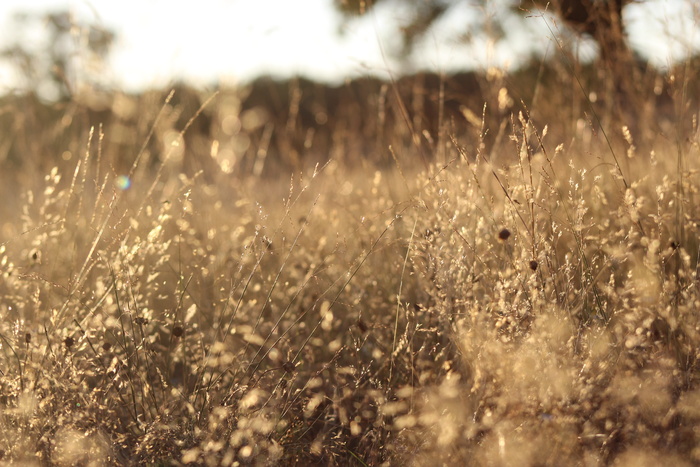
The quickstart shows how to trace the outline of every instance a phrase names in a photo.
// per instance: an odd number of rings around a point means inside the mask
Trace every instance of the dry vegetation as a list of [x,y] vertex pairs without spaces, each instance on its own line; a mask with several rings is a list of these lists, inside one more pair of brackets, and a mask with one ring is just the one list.
[[[370,132],[386,123],[392,86],[362,97],[367,114],[320,112],[332,125],[312,130],[297,127],[301,100],[292,97],[286,125],[269,128],[260,109],[242,109],[243,94],[223,90],[200,112],[182,105],[183,89],[169,99],[162,93],[86,97],[49,107],[27,97],[5,98],[1,117],[12,131],[4,136],[0,238],[0,461],[25,465],[620,465],[697,465],[700,461],[700,289],[698,285],[698,190],[697,65],[688,61],[666,75],[650,72],[622,111],[603,93],[588,107],[597,78],[587,69],[524,70],[517,79],[496,72],[484,77],[475,101],[414,85],[401,100],[408,119],[397,108],[390,131]],[[441,124],[424,129],[427,102],[456,104],[434,107]]]

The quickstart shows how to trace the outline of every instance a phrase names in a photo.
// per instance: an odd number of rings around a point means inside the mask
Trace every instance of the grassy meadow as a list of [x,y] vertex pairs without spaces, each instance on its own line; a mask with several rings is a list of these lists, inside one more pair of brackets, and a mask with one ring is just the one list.
[[264,465],[687,466],[700,464],[699,158],[697,62],[689,61],[664,74],[648,70],[633,91],[621,97],[595,68],[556,62],[509,74],[495,71],[476,75],[470,92],[458,93],[450,78],[359,86],[335,101],[298,81],[281,85],[279,108],[244,106],[251,89],[150,91],[138,96],[93,91],[47,105],[29,94],[2,99],[0,250],[0,460],[3,465]]

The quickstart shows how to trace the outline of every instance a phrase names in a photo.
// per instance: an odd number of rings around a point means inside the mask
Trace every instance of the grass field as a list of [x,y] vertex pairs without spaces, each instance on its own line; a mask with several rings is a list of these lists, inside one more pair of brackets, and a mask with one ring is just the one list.
[[[0,462],[21,465],[613,465],[697,465],[700,461],[700,289],[698,283],[700,188],[696,66],[689,62],[655,79],[665,84],[669,112],[662,110],[651,87],[619,116],[605,96],[594,103],[581,74],[570,75],[569,88],[555,88],[542,81],[538,103],[519,108],[507,75],[484,77],[487,107],[462,108],[467,126],[446,119],[434,135],[399,120],[380,157],[367,157],[348,142],[370,137],[347,126],[328,137],[326,158],[299,150],[293,165],[274,162],[285,154],[270,152],[271,174],[263,170],[260,149],[248,160],[234,158],[244,133],[226,133],[226,115],[238,118],[235,92],[216,94],[202,110],[220,118],[222,133],[198,134],[196,108],[187,115],[161,92],[124,103],[126,96],[112,96],[109,114],[136,114],[131,127],[114,119],[96,126],[80,100],[51,107],[29,100],[6,100],[1,118],[9,120],[3,155],[0,243]],[[194,170],[187,152],[199,142],[211,151]],[[265,143],[246,135],[248,147]]]

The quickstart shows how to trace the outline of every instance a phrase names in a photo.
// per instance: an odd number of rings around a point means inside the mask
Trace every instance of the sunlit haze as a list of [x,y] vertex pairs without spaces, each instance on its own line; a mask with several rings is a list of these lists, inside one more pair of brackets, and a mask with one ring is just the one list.
[[[164,0],[80,1],[38,0],[4,0],[0,6],[0,46],[4,47],[17,40],[18,33],[12,19],[15,12],[69,11],[83,22],[91,22],[116,32],[117,37],[108,66],[101,77],[104,85],[134,90],[145,87],[165,85],[179,79],[205,84],[242,81],[263,74],[282,76],[301,74],[318,80],[337,81],[351,76],[430,68],[445,71],[492,66],[516,66],[536,51],[552,49],[551,33],[542,17],[532,16],[524,20],[503,14],[502,2],[491,2],[487,12],[469,1],[440,22],[417,48],[410,60],[399,61],[390,51],[395,50],[398,39],[396,26],[408,13],[396,7],[382,6],[361,20],[345,22],[332,7],[331,0],[306,0],[302,2],[279,0],[244,1],[238,0],[200,0],[196,2],[173,2]],[[624,12],[633,47],[659,66],[688,54],[692,47],[698,47],[697,16],[688,0],[655,0],[629,7]],[[457,42],[456,37],[469,31],[469,25],[497,15],[509,34],[509,40],[494,46],[488,38],[478,39],[470,45]],[[2,70],[2,91],[12,87],[15,79],[6,67]],[[41,31],[25,32],[24,36],[40,43]]]

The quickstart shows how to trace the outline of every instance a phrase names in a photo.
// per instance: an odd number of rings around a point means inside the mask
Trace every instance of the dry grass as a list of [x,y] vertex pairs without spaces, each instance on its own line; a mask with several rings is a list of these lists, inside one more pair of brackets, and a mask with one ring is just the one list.
[[[262,178],[213,170],[187,177],[178,142],[177,115],[166,105],[157,124],[155,107],[147,108],[150,126],[139,120],[130,146],[119,146],[109,132],[129,135],[122,126],[89,129],[69,140],[73,157],[43,177],[36,174],[40,154],[24,154],[29,160],[6,175],[0,235],[0,461],[25,465],[586,465],[692,465],[700,462],[698,351],[700,344],[698,269],[698,115],[676,100],[680,120],[656,120],[651,144],[639,148],[612,122],[605,135],[583,111],[576,121],[557,122],[563,96],[551,96],[555,106],[532,109],[539,121],[553,120],[555,130],[534,126],[527,113],[505,112],[494,122],[500,135],[487,146],[478,142],[485,130],[471,113],[472,129],[460,134],[446,121],[436,160],[424,170],[411,140],[394,151],[393,168],[346,163],[361,154],[348,154],[294,175]],[[136,157],[151,126],[162,148]],[[216,147],[236,143],[222,136]]]

